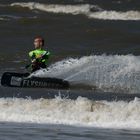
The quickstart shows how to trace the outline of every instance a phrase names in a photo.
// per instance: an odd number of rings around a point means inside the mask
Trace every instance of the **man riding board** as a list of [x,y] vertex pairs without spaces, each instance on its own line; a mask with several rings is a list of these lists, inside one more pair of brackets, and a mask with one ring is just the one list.
[[41,37],[36,37],[34,40],[34,44],[35,50],[29,52],[29,56],[31,60],[31,72],[33,72],[42,68],[46,68],[48,60],[50,56],[50,52],[43,49],[44,43],[44,39]]

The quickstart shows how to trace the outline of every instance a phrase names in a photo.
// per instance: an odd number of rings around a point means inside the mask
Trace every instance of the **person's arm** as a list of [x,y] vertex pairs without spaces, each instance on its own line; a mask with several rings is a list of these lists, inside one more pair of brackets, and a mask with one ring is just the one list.
[[29,52],[29,57],[31,62],[24,67],[27,69],[30,67],[31,67],[32,63],[34,63],[36,61],[35,57],[35,53],[32,51]]
[[47,65],[47,60],[48,60],[50,56],[50,52],[48,51],[47,50],[43,56],[42,55],[41,61],[46,63]]

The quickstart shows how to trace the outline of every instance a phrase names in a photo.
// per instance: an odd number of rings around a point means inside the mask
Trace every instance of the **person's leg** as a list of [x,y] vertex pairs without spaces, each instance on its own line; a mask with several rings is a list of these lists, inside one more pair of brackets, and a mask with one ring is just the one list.
[[32,64],[32,68],[31,72],[34,72],[40,69],[40,65],[39,67],[38,63],[34,63]]
[[46,68],[46,64],[45,63],[41,63],[40,66],[42,68]]

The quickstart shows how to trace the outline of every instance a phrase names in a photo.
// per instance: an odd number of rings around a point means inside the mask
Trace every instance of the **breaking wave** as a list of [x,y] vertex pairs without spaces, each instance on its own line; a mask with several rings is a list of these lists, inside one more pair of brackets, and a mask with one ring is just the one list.
[[89,100],[86,98],[78,97],[77,100],[63,99],[59,97],[58,97],[54,99],[40,99],[36,100],[26,99],[8,98],[4,99],[5,98],[0,98],[0,111],[1,109],[0,121],[16,122],[37,123],[41,123],[46,124],[44,123],[59,124],[64,124],[77,126],[81,126],[111,128],[120,128],[133,129],[131,128],[137,129],[135,128],[140,129],[140,103],[139,99],[136,99],[130,102],[126,102],[122,101],[120,102],[94,101]]
[[98,12],[90,13],[88,16],[91,18],[99,19],[108,20],[140,20],[140,12],[138,11],[130,11],[124,12],[110,11],[102,11]]
[[71,14],[75,15],[80,14],[87,16],[89,18],[99,19],[104,20],[140,20],[140,11],[128,11],[124,12],[118,11],[108,11],[103,9],[97,5],[84,4],[74,5],[67,5],[49,4],[44,4],[33,2],[26,2],[28,3],[20,2],[16,2],[18,3],[13,3],[9,6],[15,6],[26,7],[32,10],[38,10],[47,12],[56,13]]

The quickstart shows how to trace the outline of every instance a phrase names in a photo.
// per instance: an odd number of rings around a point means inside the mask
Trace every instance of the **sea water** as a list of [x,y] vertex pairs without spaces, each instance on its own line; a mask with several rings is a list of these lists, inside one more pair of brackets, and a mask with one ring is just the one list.
[[[139,0],[131,1],[133,0],[110,0],[106,1],[90,0],[65,0],[61,1],[57,0],[52,1],[46,0],[37,0],[33,1],[25,0],[21,2],[14,0],[0,0],[0,35],[1,39],[0,52],[0,76],[6,71],[19,72],[28,72],[23,68],[29,61],[28,56],[28,52],[33,49],[33,40],[35,36],[40,35],[45,38],[45,49],[48,49],[52,54],[48,64],[48,68],[36,72],[33,75],[41,77],[53,77],[62,78],[72,83],[79,83],[94,86],[102,92],[123,93],[131,94],[140,93],[140,76],[139,71],[140,63],[140,51],[139,47],[140,41],[140,15]],[[91,139],[110,139],[114,140],[121,139],[139,139],[140,123],[139,115],[140,113],[140,99],[136,98],[130,102],[126,101],[109,101],[103,100],[99,101],[78,96],[76,100],[69,99],[68,97],[64,98],[58,96],[52,99],[47,99],[41,98],[34,100],[28,97],[26,99],[20,98],[0,98],[0,140],[19,139],[41,139],[59,139],[63,140],[70,139],[78,140]],[[6,92],[13,94],[13,90],[1,88],[1,93]],[[49,92],[45,89],[42,89],[38,92]],[[35,90],[30,89],[28,92],[34,93]],[[21,90],[17,88],[17,93]]]

